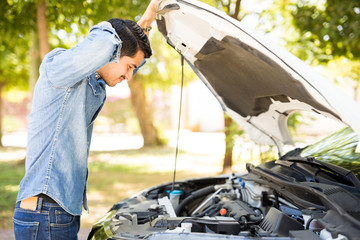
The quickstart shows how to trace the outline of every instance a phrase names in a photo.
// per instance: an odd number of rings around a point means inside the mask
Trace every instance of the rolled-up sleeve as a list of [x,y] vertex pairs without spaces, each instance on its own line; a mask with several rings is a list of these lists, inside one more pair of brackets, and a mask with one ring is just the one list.
[[90,31],[86,38],[74,47],[68,50],[62,49],[55,50],[49,53],[45,58],[43,63],[45,68],[48,80],[56,87],[68,87],[73,85],[77,82],[88,76],[109,62],[116,62],[119,60],[122,43],[115,31],[112,27],[99,24],[90,29]]

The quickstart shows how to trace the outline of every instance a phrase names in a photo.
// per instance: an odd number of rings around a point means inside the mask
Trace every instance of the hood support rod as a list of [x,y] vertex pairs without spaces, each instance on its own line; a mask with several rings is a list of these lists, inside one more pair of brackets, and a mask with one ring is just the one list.
[[177,135],[176,148],[174,165],[174,169],[172,187],[172,192],[174,189],[175,182],[176,170],[177,161],[178,151],[179,138],[180,126],[181,119],[182,101],[183,90],[184,74],[184,58],[182,54],[181,55],[181,72],[182,70],[181,77],[181,87],[180,98],[179,113],[178,124]]

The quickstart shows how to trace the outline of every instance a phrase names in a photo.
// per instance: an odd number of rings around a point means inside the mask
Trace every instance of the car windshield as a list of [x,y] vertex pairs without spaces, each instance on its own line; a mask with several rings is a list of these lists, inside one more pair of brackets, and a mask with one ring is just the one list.
[[350,170],[354,172],[360,180],[360,152],[356,151],[359,141],[359,137],[351,128],[347,127],[339,131],[316,143],[304,148],[301,153],[301,157],[307,157],[311,156],[319,160],[337,165]]

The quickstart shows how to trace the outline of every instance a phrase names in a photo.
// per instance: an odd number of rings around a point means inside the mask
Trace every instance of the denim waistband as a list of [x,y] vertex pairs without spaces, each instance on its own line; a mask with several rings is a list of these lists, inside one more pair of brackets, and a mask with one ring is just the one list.
[[[45,210],[49,210],[49,208],[56,208],[63,209],[60,205],[55,202],[48,202],[44,201],[44,198],[40,196],[37,200],[37,204],[36,211]],[[16,208],[20,208],[21,201],[18,201],[16,204]]]
[[36,196],[39,198],[42,198],[43,200],[43,202],[52,203],[56,203],[56,201],[55,201],[50,197],[44,194],[40,194]]

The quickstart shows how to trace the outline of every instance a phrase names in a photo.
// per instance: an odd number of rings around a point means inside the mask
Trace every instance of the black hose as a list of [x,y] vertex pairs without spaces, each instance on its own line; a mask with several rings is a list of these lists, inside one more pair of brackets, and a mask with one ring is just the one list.
[[211,211],[213,211],[213,209],[215,209],[219,210],[218,208],[218,204],[213,204],[211,205],[206,208],[200,213],[193,215],[191,216],[194,217],[202,217],[206,215],[209,215],[210,210]]
[[203,188],[191,193],[191,195],[190,195],[181,202],[177,207],[175,211],[176,215],[179,216],[179,215],[184,208],[189,202],[194,200],[195,199],[202,197],[211,193],[215,192],[215,190],[214,186],[210,186]]
[[305,229],[308,230],[309,230],[310,224],[314,219],[312,216],[307,222],[306,225]]

